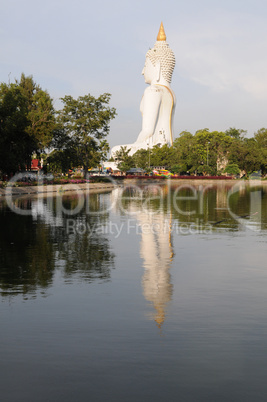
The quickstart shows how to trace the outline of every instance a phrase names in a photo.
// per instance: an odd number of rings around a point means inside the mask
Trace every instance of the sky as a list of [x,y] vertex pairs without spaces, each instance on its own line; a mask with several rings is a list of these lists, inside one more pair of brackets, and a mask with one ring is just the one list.
[[103,0],[99,1],[83,0],[72,1],[68,0],[10,0],[0,3],[1,24],[0,29],[0,82],[14,82],[23,73],[33,76],[34,81],[50,94],[57,110],[62,106],[60,99],[68,94],[75,98],[89,93],[96,97],[105,92],[112,94],[110,105],[116,108],[117,116],[111,123],[110,133],[107,139],[111,146],[135,142],[141,129],[142,120],[140,110],[140,102],[146,86],[142,72],[147,51],[154,46],[161,22],[163,22],[168,43],[174,52],[176,60],[171,86],[176,96],[176,105],[173,131],[176,138],[184,129],[194,134],[196,130],[208,128],[212,131],[224,131],[231,127],[246,130],[249,138],[259,129],[267,126],[267,0],[261,0],[132,0]]

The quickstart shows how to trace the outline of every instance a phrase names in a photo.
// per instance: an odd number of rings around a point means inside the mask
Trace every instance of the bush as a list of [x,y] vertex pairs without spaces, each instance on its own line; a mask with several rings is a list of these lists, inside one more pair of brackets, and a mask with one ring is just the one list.
[[93,183],[106,183],[110,182],[110,179],[108,177],[98,176],[93,176],[90,178],[90,182]]
[[240,174],[240,170],[237,164],[228,164],[224,170],[224,173],[227,173],[231,175],[235,175],[233,176]]

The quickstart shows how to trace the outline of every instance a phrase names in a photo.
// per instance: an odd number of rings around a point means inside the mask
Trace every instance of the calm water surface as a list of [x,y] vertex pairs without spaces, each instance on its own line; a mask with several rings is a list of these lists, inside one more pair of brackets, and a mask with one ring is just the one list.
[[6,402],[33,401],[265,401],[267,392],[267,268],[266,264],[267,222],[267,186],[219,183],[218,185],[156,185],[120,188],[101,194],[64,194],[53,198],[15,199],[7,205],[4,199],[0,204],[1,229],[0,234],[1,349],[0,366],[1,400]]

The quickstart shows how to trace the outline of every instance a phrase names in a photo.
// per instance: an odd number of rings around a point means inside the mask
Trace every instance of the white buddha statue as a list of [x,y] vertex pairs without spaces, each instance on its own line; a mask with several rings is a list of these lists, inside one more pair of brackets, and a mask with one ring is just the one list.
[[170,48],[166,41],[166,37],[162,22],[160,28],[158,35],[157,40],[153,48],[147,51],[145,65],[141,74],[144,75],[145,81],[149,86],[145,91],[141,101],[140,109],[142,116],[142,129],[135,143],[131,144],[121,145],[113,147],[111,151],[111,156],[116,158],[116,153],[122,146],[132,150],[128,154],[133,155],[139,149],[147,149],[157,145],[161,146],[165,144],[172,145],[173,141],[172,130],[172,122],[174,114],[175,104],[175,96],[170,86],[173,71],[175,64],[175,57],[173,52]]

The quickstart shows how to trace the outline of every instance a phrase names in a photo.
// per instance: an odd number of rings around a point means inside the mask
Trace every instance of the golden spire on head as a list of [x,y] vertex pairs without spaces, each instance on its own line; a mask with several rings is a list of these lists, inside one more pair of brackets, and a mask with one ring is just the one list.
[[157,37],[157,41],[166,41],[166,35],[164,29],[162,21],[160,27],[159,32]]

